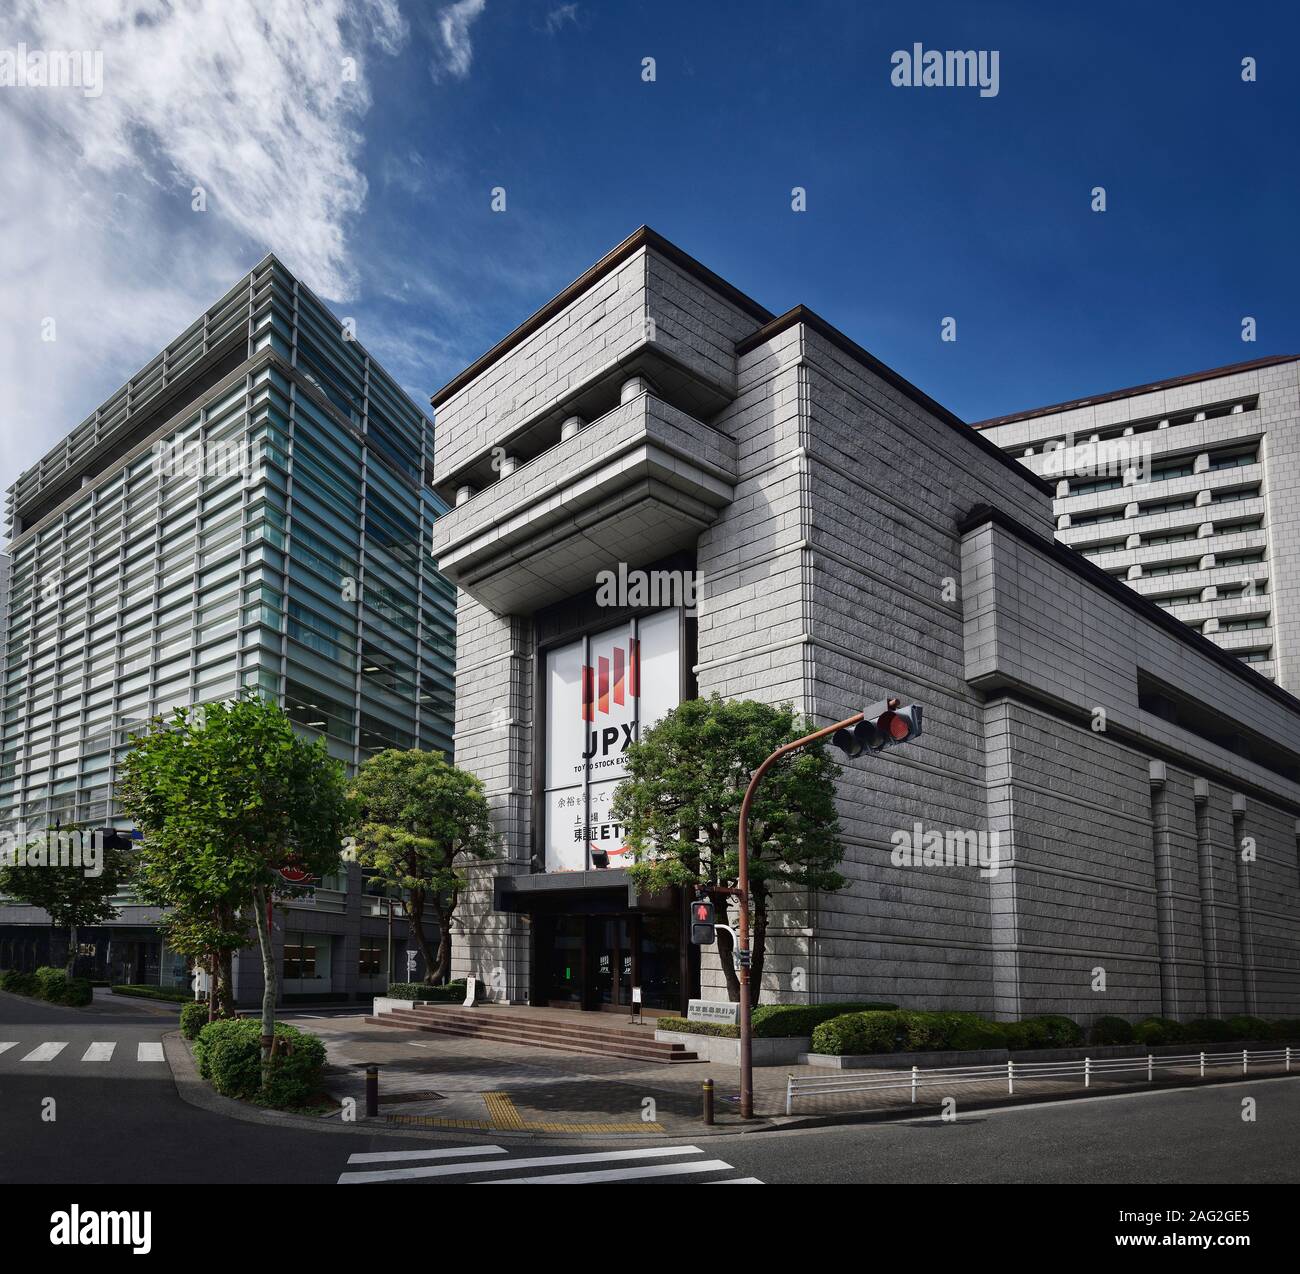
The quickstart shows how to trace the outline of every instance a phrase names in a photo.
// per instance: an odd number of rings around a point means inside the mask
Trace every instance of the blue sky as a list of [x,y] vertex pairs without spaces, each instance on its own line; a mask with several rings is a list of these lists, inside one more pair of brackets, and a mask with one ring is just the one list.
[[[777,313],[802,301],[967,420],[1272,353],[1300,353],[1295,236],[1300,193],[1295,146],[1300,90],[1286,59],[1300,37],[1295,7],[1281,4],[1019,4],[557,0],[310,0],[277,7],[274,29],[251,0],[174,7],[159,0],[22,0],[0,44],[103,49],[104,93],[0,88],[0,124],[12,146],[0,198],[0,266],[16,284],[0,308],[0,479],[6,485],[270,249],[356,324],[359,337],[420,401],[639,225],[646,222]],[[920,41],[926,49],[997,50],[1000,90],[893,87],[890,54]],[[60,320],[56,343],[34,336],[47,315]],[[358,81],[339,84],[342,57],[357,58]],[[807,189],[807,212],[791,211],[792,187]],[[1258,59],[1258,81],[1242,82],[1244,56]],[[1257,342],[1240,340],[1244,316],[1257,320]],[[1093,186],[1105,187],[1107,211],[1090,210]],[[957,319],[957,341],[940,341],[940,322]],[[490,210],[494,186],[506,188],[506,212]],[[207,192],[206,212],[191,208],[196,184]],[[641,78],[644,57],[656,59],[654,83]]]

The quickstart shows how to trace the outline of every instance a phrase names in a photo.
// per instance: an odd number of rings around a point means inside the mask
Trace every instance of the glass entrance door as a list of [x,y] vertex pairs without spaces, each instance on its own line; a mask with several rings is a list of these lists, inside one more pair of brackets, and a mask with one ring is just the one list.
[[629,917],[595,918],[591,919],[589,931],[592,962],[591,1007],[599,1009],[631,1005],[631,990],[633,983],[633,932],[636,919]]

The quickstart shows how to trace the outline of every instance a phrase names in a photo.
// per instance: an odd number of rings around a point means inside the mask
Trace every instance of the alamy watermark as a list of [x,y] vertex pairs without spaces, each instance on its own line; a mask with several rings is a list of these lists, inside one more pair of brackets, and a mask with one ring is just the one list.
[[1137,482],[1150,480],[1153,451],[1152,439],[1130,435],[1101,440],[1092,440],[1076,443],[1073,434],[1068,434],[1061,445],[1046,451],[1042,474],[1056,479],[1069,478],[1123,478],[1131,470]]
[[703,573],[695,570],[655,570],[629,569],[626,563],[619,563],[617,570],[607,569],[596,573],[596,604],[602,607],[680,607],[689,612],[695,611],[703,591]]
[[891,862],[898,867],[978,867],[982,877],[991,878],[998,874],[1000,862],[1000,833],[996,830],[989,833],[972,829],[951,828],[926,830],[918,819],[911,828],[898,829],[891,835]]
[[891,83],[897,87],[977,87],[981,97],[997,97],[1000,85],[1000,52],[996,50],[925,50],[921,42],[915,42],[911,50],[898,50],[891,54]]
[[219,479],[238,475],[248,482],[253,470],[252,448],[247,434],[237,438],[224,440],[157,441],[153,449],[153,474],[160,479],[201,477]]
[[86,877],[96,878],[103,874],[104,835],[101,830],[87,831],[50,829],[33,835],[20,828],[16,831],[0,831],[0,868],[17,867],[80,867]]
[[0,49],[0,88],[77,88],[88,98],[98,98],[103,93],[103,53],[99,50],[65,50],[31,49],[23,42],[15,47]]

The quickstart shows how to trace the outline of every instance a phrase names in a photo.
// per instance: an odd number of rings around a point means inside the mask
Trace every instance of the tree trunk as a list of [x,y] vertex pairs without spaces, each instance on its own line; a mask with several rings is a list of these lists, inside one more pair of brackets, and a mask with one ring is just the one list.
[[233,979],[233,952],[226,950],[220,954],[218,965],[219,983],[219,990],[218,1011],[220,1016],[227,1017],[234,1017]]
[[[734,957],[734,945],[731,935],[723,930],[717,930],[717,945],[729,1001],[735,1003],[740,1002],[740,985]],[[720,909],[722,922],[730,924],[729,910],[724,904]]]
[[432,976],[435,985],[443,985],[449,981],[452,953],[451,913],[438,912],[439,942],[436,959],[436,964]]
[[261,1070],[263,1088],[268,1086],[271,1078],[274,1036],[275,1012],[278,984],[273,947],[273,933],[269,911],[269,894],[265,888],[259,887],[254,890],[255,924],[258,934],[263,966],[264,984],[262,1007],[261,1050]]
[[425,985],[435,985],[434,972],[435,962],[432,957],[423,927],[426,896],[422,889],[410,889],[406,907],[408,922],[408,942],[413,939],[422,956],[426,972],[424,979]]
[[77,943],[78,929],[76,924],[70,924],[69,929],[69,943],[66,966],[66,976],[70,979],[75,976],[75,964],[77,952]]

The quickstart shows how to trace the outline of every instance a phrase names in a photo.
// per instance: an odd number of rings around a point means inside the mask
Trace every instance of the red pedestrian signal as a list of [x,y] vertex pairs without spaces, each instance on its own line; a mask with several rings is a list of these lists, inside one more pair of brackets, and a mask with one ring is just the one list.
[[716,922],[715,906],[712,901],[705,899],[696,899],[691,906],[691,942],[696,945],[713,945],[716,940],[715,926]]

